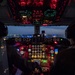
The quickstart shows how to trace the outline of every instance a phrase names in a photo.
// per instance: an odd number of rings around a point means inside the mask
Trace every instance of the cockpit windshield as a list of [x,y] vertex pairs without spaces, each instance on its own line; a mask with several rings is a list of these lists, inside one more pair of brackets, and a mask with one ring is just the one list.
[[[8,26],[8,36],[9,36],[13,35],[11,36],[18,35],[29,35],[27,34],[32,35],[34,34],[34,26]],[[41,26],[40,29],[40,35],[43,30],[44,30],[46,35],[55,36],[61,37],[65,38],[65,31],[67,27],[68,26]]]

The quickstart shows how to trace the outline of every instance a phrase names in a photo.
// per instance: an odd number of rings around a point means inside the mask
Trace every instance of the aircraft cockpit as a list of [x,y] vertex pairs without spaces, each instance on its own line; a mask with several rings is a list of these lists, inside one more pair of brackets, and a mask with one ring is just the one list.
[[[15,46],[16,48],[17,53],[23,58],[28,59],[28,62],[37,62],[40,66],[41,64],[42,71],[47,73],[48,72],[49,74],[50,68],[53,64],[54,62],[54,60],[55,58],[58,53],[65,48],[69,48],[67,47],[71,45],[70,44],[69,40],[65,37],[65,28],[66,30],[67,26],[58,26],[57,29],[53,26],[52,27],[51,30],[52,28],[54,29],[55,28],[55,31],[54,30],[53,29],[53,34],[51,31],[52,35],[51,33],[50,35],[50,31],[49,34],[47,32],[49,28],[49,32],[50,30],[50,28],[51,26],[47,26],[47,28],[45,27],[41,27],[40,30],[41,30],[40,33],[41,34],[33,34],[34,31],[34,27],[30,26],[24,27],[21,26],[20,28],[22,27],[22,29],[20,31],[24,29],[25,30],[23,34],[21,34],[14,30],[13,29],[13,34],[8,34],[8,36],[6,38],[8,43],[11,45]],[[60,29],[61,27],[62,33],[64,33],[64,34],[60,34],[61,33],[57,34],[58,31],[59,32],[58,28]],[[9,33],[14,26],[10,27],[12,26],[8,26]],[[27,31],[27,27],[29,30],[29,28],[31,29],[29,33],[31,32],[31,34],[26,33],[30,30]],[[19,29],[17,25],[16,28],[17,29]],[[46,30],[42,30],[41,28],[45,29]],[[56,29],[57,31],[57,33],[56,31],[55,33]],[[33,31],[31,31],[32,29]],[[14,35],[14,31],[15,33]],[[17,35],[16,33],[17,32]]]
[[[43,75],[49,75],[50,70],[52,66],[54,63],[56,57],[58,53],[60,53],[64,48],[68,48],[70,45],[70,41],[66,38],[65,33],[65,31],[69,24],[71,24],[75,19],[75,8],[74,10],[75,4],[75,0],[0,0],[0,6],[1,10],[0,15],[0,21],[2,21],[8,28],[8,35],[1,39],[7,42],[8,45],[14,46],[16,48],[17,54],[24,59],[27,59],[29,63],[30,62],[36,62],[40,65],[42,69]],[[0,53],[1,53],[1,61],[5,62],[3,60],[5,56],[3,57],[2,58],[2,54],[4,54],[4,48],[6,48],[5,43],[6,45],[6,43],[2,42],[1,49],[2,49]],[[4,73],[0,75],[8,75],[8,73],[6,71],[9,69],[4,66],[8,66],[3,63],[3,71]],[[17,74],[15,73],[14,75],[19,75],[19,73]]]

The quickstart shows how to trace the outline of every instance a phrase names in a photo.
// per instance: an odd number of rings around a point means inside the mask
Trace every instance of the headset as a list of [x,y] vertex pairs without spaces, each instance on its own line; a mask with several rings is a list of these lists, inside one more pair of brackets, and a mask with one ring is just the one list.
[[67,38],[75,38],[75,24],[70,24],[72,25],[69,25],[65,32],[66,39]]
[[7,26],[5,26],[3,22],[0,22],[0,37],[2,37],[7,36],[8,32],[8,30]]

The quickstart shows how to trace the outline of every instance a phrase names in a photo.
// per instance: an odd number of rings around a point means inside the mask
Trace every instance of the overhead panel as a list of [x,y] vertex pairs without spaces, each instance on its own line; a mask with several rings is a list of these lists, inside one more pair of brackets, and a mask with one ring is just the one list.
[[7,0],[9,6],[13,16],[13,18],[16,22],[21,23],[27,25],[31,24],[34,25],[49,25],[56,22],[60,21],[60,19],[63,13],[65,8],[68,3],[68,0]]

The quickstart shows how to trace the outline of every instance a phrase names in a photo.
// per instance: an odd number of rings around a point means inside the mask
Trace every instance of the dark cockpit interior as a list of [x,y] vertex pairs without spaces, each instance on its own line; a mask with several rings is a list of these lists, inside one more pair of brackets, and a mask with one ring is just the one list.
[[1,0],[0,3],[0,20],[6,24],[7,25],[29,25],[27,24],[31,25],[29,24],[36,25],[34,24],[46,25],[44,24],[53,25],[67,25],[71,23],[73,20],[74,22],[75,16],[75,8],[74,10],[75,6],[75,1],[73,0],[46,0],[48,1],[44,0],[15,0],[17,1],[13,0],[14,1],[10,0]]
[[[18,70],[18,68],[15,69],[15,65],[13,68],[13,74],[9,74],[8,71],[9,71],[9,67],[7,67],[8,59],[9,58],[5,58],[7,55],[7,51],[3,50],[6,48],[5,44],[10,45],[16,48],[17,53],[21,58],[26,59],[27,59],[28,62],[36,62],[41,66],[42,70],[42,74],[36,74],[39,75],[50,75],[50,70],[52,66],[54,63],[55,58],[64,48],[68,48],[70,45],[70,41],[66,38],[65,33],[66,28],[72,23],[74,23],[75,19],[75,0],[0,0],[0,21],[4,23],[4,25],[8,27],[8,35],[3,38],[2,40],[6,41],[4,42],[2,41],[1,45],[0,43],[1,49],[0,55],[1,59],[0,61],[1,65],[0,66],[3,68],[0,68],[1,72],[0,70],[1,75],[24,75],[22,71]],[[31,75],[36,75],[34,74],[30,74]],[[29,75],[28,74],[24,74],[27,75]],[[6,60],[3,60],[4,59]]]

